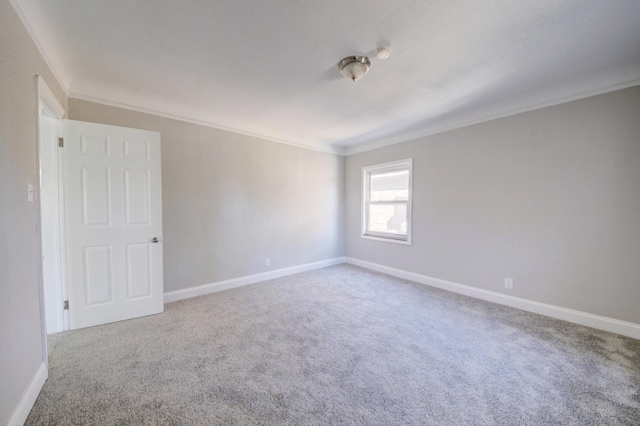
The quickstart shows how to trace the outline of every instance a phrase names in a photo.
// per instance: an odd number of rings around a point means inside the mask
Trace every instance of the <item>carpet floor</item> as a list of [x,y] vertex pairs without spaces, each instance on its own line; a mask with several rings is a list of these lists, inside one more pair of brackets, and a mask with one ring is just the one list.
[[640,341],[478,300],[347,265],[340,265],[165,305],[165,314],[52,335],[49,339],[49,377],[25,424],[161,425],[635,425],[640,425]]

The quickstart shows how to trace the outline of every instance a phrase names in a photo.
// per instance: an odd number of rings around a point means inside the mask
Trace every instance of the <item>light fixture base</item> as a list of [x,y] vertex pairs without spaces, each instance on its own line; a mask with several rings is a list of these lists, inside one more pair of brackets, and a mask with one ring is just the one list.
[[364,76],[368,71],[371,65],[369,58],[365,56],[350,56],[341,60],[338,64],[338,68],[341,74],[347,79],[351,80],[355,82]]

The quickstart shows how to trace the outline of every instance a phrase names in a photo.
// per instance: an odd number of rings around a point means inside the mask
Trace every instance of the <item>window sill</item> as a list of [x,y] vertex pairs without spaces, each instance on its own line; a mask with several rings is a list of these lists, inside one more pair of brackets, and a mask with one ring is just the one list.
[[361,238],[366,239],[384,242],[386,242],[405,245],[411,245],[411,241],[410,237],[407,237],[407,240],[390,237],[386,237],[380,236],[375,235],[361,234]]

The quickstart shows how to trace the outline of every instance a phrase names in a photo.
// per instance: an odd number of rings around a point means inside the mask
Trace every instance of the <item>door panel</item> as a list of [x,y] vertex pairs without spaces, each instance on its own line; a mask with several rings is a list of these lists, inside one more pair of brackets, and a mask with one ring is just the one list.
[[113,302],[112,259],[112,246],[107,245],[103,246],[83,247],[83,269],[84,267],[83,281],[85,297],[85,306],[89,307],[91,306]]
[[70,328],[75,329],[163,312],[162,232],[161,195],[160,134],[156,132],[68,120],[62,120],[64,139],[64,189]]
[[81,189],[82,223],[85,226],[109,226],[111,222],[110,195],[110,170],[106,167],[93,167],[81,166]]
[[140,170],[124,169],[125,187],[125,221],[126,225],[149,225],[149,217],[148,213],[149,195],[150,191],[149,184],[149,175],[148,170]]
[[139,244],[134,243],[126,245],[127,282],[128,299],[143,297],[147,297],[151,295],[151,277],[149,265],[150,263],[150,245],[147,243]]

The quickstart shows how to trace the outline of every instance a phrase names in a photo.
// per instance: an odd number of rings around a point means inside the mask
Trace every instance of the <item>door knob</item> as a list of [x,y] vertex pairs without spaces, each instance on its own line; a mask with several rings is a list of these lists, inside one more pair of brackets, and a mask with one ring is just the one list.
[[164,239],[161,237],[153,237],[151,240],[152,243],[157,243]]

